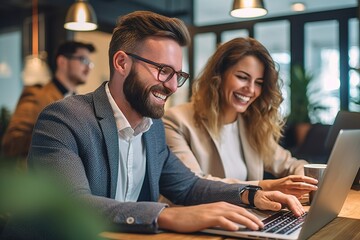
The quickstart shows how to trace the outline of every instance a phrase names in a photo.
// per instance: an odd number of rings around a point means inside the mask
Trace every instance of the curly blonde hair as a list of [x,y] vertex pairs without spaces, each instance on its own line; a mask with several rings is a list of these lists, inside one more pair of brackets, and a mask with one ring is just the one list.
[[283,100],[281,93],[280,86],[281,80],[280,80],[273,60],[266,48],[259,42],[252,38],[236,38],[219,46],[217,50],[208,61],[207,64],[193,85],[192,92],[193,90],[192,101],[194,105],[195,113],[194,118],[198,126],[201,126],[203,122],[213,134],[218,137],[223,125],[223,121],[221,108],[223,99],[222,100],[223,82],[225,76],[225,72],[246,56],[253,56],[260,60],[264,65],[264,81],[261,94],[248,108],[242,115],[245,121],[249,143],[264,159],[269,158],[274,152],[272,141],[273,143],[274,139],[277,143],[282,135],[282,130],[284,123],[279,111],[280,104]]

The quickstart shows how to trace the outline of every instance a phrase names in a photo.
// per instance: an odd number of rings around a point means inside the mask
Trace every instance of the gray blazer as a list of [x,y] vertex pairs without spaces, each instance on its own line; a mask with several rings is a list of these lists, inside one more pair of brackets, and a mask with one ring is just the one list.
[[196,176],[171,152],[166,144],[163,124],[161,120],[154,119],[151,127],[143,136],[143,140],[146,146],[147,162],[146,174],[139,202],[119,202],[114,200],[118,175],[118,163],[119,159],[117,130],[112,110],[105,91],[105,83],[92,93],[74,96],[61,100],[46,107],[39,117],[34,129],[28,160],[30,168],[47,168],[58,174],[68,182],[76,196],[80,197],[102,212],[120,231],[153,232],[158,231],[156,219],[166,204],[157,202],[160,193],[176,204],[189,205],[219,201],[225,201],[240,205],[239,192],[244,185],[238,184],[229,184],[201,179]]

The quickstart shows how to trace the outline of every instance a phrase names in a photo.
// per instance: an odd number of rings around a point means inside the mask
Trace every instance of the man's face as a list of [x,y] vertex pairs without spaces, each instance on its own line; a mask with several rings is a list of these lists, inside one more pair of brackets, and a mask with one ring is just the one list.
[[81,85],[86,83],[91,69],[92,68],[92,64],[90,60],[90,52],[85,48],[79,48],[75,53],[70,56],[72,57],[68,59],[67,76],[67,77],[72,84],[76,86]]
[[164,95],[170,96],[172,93],[169,89],[164,87],[162,83],[148,87],[145,86],[137,74],[133,66],[130,73],[126,79],[124,83],[124,93],[127,100],[130,104],[132,108],[136,110],[139,114],[146,117],[155,118],[161,118],[164,114],[164,105],[152,104],[151,99],[152,92],[157,91],[155,92],[160,92]]
[[[172,95],[177,89],[177,78],[176,73],[168,82],[162,82],[158,80],[159,68],[153,65],[128,56],[132,62],[132,66],[129,74],[125,80],[123,88],[124,94],[127,100],[133,109],[141,115],[145,117],[156,118],[161,118],[164,113],[164,106],[168,97]],[[134,54],[160,64],[165,64],[171,66],[177,71],[181,70],[182,64],[182,51],[180,46],[174,40],[156,37],[147,39],[139,50]]]

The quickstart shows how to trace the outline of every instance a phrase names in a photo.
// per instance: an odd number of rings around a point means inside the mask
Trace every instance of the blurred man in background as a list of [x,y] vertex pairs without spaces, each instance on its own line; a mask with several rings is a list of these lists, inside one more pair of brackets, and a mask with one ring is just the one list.
[[2,144],[2,152],[5,157],[12,157],[22,159],[26,159],[31,141],[31,137],[34,125],[40,112],[49,104],[68,96],[75,94],[76,87],[86,83],[93,64],[90,60],[89,55],[95,51],[95,47],[91,44],[73,41],[67,41],[58,47],[55,57],[55,73],[52,81],[43,86],[40,85],[28,86],[24,88],[6,131],[3,137]]

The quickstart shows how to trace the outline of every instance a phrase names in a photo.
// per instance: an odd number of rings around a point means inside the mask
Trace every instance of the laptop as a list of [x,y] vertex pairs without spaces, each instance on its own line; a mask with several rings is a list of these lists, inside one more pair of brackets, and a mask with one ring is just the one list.
[[[360,129],[360,112],[339,111],[337,114],[333,124],[330,129],[326,139],[325,142],[324,146],[326,151],[330,151],[332,149],[338,134],[341,129]],[[360,186],[360,169],[359,169],[353,183],[354,186]]]
[[[339,213],[350,189],[354,178],[360,166],[360,130],[340,130],[329,158],[323,178],[319,183],[318,188],[309,210],[303,220],[295,218],[292,223],[301,221],[300,225],[286,232],[281,231],[288,226],[279,227],[277,232],[273,233],[258,231],[252,231],[240,226],[238,231],[229,231],[218,228],[211,228],[203,230],[203,232],[227,236],[251,239],[286,239],[290,240],[297,239],[306,239],[312,235],[335,218]],[[274,216],[265,217],[269,212],[256,210],[261,213],[257,215],[265,222]]]

